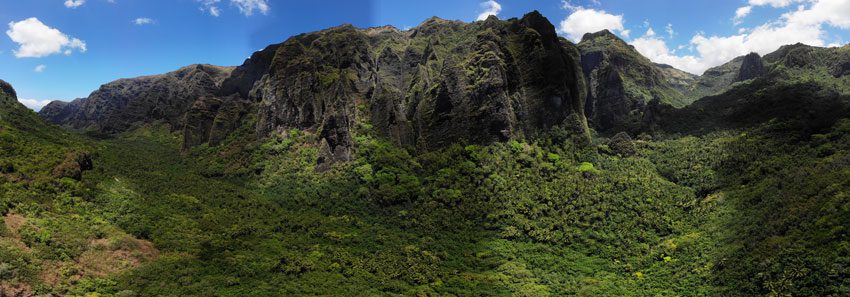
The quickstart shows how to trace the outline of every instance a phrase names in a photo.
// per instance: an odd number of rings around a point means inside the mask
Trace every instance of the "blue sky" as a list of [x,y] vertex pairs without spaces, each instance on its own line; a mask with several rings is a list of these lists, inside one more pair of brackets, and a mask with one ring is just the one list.
[[835,46],[850,41],[850,0],[710,0],[676,1],[590,0],[586,1],[470,0],[382,0],[362,1],[214,0],[0,0],[0,24],[4,25],[0,39],[0,77],[14,85],[22,102],[36,110],[48,100],[67,100],[86,96],[101,85],[115,79],[168,72],[189,64],[206,63],[221,65],[238,65],[253,52],[269,44],[281,42],[293,35],[347,23],[360,27],[392,25],[402,29],[413,27],[431,16],[474,22],[482,14],[492,13],[503,19],[520,16],[532,10],[538,10],[549,18],[563,36],[575,39],[585,32],[608,28],[633,44],[650,59],[698,74],[707,68],[751,51],[767,53],[782,44],[798,42],[821,46]]

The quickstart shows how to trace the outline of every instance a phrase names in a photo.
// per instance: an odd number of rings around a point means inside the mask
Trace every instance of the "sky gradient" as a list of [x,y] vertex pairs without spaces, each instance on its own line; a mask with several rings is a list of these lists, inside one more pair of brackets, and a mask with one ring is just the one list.
[[103,84],[117,79],[168,72],[189,64],[239,65],[253,52],[270,44],[282,42],[290,36],[347,23],[360,27],[391,25],[401,29],[412,28],[431,16],[471,22],[492,13],[503,19],[518,17],[537,9],[558,28],[559,34],[575,41],[584,33],[607,28],[619,35],[655,62],[666,63],[696,74],[750,51],[768,53],[782,44],[801,42],[818,46],[838,46],[850,40],[850,0],[744,0],[644,1],[622,0],[576,1],[547,0],[539,1],[515,0],[432,0],[428,1],[392,0],[352,1],[224,0],[0,0],[0,21],[4,26],[0,42],[0,78],[13,84],[22,102],[36,110],[50,100],[68,100],[86,96]]

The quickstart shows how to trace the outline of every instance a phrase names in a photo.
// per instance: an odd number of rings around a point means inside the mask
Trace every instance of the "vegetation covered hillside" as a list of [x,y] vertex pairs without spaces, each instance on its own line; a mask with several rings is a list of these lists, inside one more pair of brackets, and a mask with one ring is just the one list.
[[[0,83],[0,211],[0,295],[128,296],[850,296],[850,100],[845,66],[822,62],[825,56],[841,62],[847,48],[786,47],[771,55],[741,59],[734,84],[679,109],[656,99],[682,93],[687,83],[700,81],[654,64],[646,64],[632,72],[609,72],[609,79],[648,72],[664,93],[642,98],[641,116],[632,118],[627,128],[597,134],[583,123],[584,84],[581,49],[554,35],[554,27],[534,12],[521,19],[484,21],[471,24],[432,19],[410,32],[387,28],[357,29],[346,26],[303,35],[261,51],[196,98],[173,97],[186,109],[180,120],[172,113],[126,122],[112,116],[103,118],[122,127],[96,138],[50,125],[18,103],[11,85]],[[503,125],[489,126],[485,110],[501,110],[524,135],[499,138]],[[400,67],[371,69],[370,54]],[[533,113],[551,103],[556,92],[562,109]],[[419,141],[437,139],[428,143],[400,141],[401,130]],[[419,110],[401,102],[420,95]],[[466,130],[439,138],[457,124]],[[433,82],[439,69],[453,74]],[[62,115],[62,105],[42,116]],[[165,98],[142,89],[150,100]],[[205,77],[202,66],[188,72]],[[361,92],[363,84],[371,84],[374,92]],[[415,130],[395,129],[416,122]]]
[[108,278],[158,258],[158,251],[151,243],[134,237],[104,218],[92,202],[95,191],[80,180],[92,173],[94,159],[99,159],[92,153],[99,144],[47,124],[35,113],[17,102],[14,88],[0,80],[0,201],[3,223],[0,227],[0,296],[28,296],[51,293],[63,295],[83,295],[101,285],[115,283]]

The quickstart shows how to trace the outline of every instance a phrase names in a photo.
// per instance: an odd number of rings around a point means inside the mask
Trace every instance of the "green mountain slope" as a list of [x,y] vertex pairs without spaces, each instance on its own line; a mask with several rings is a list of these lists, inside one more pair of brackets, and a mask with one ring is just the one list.
[[155,259],[158,253],[152,243],[135,238],[105,219],[91,200],[94,195],[93,189],[83,182],[99,164],[90,152],[98,146],[89,140],[47,124],[35,113],[17,102],[14,88],[0,80],[0,201],[3,223],[0,227],[0,296],[29,296],[45,294],[82,295],[101,284],[114,283],[106,277],[118,274]]
[[[302,35],[259,52],[198,98],[173,97],[186,111],[177,130],[172,114],[143,118],[114,116],[134,109],[109,110],[115,132],[98,140],[48,124],[16,102],[13,88],[0,82],[0,197],[4,224],[0,228],[0,294],[93,296],[483,296],[843,296],[849,294],[850,237],[850,102],[845,48],[825,49],[794,45],[757,59],[751,55],[722,73],[714,93],[680,109],[664,103],[664,96],[678,96],[708,76],[694,77],[644,60],[624,44],[603,36],[575,46],[555,36],[552,25],[535,12],[521,19],[481,21],[470,24],[433,19],[408,32],[387,28],[357,29],[346,26]],[[598,53],[604,58],[590,72],[591,92],[607,91],[594,79],[611,78],[639,109],[640,115],[629,113],[627,133],[589,139],[581,122],[584,74],[574,62],[593,62],[586,53]],[[483,111],[517,106],[509,123],[536,136],[498,138]],[[563,92],[561,109],[537,114],[525,103],[554,104],[548,92]],[[78,107],[57,104],[41,116],[73,119]],[[145,95],[138,108],[164,97],[142,90]],[[543,82],[533,78],[548,73],[558,74]],[[102,106],[115,104],[104,94]],[[465,129],[440,134],[455,125]],[[456,73],[444,78],[436,70]],[[562,125],[569,118],[580,125]]]

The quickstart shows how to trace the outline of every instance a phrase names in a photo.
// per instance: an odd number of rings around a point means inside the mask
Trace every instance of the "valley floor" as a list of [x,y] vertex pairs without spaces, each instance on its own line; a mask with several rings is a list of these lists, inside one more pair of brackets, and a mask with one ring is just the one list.
[[844,120],[823,134],[778,137],[782,124],[769,123],[752,130],[653,140],[601,141],[587,150],[560,143],[505,143],[486,146],[456,146],[411,157],[406,150],[369,136],[357,137],[360,159],[319,174],[314,169],[316,150],[309,133],[297,130],[266,141],[245,141],[234,139],[221,148],[200,147],[181,154],[177,136],[161,128],[145,128],[108,140],[85,140],[72,145],[91,152],[95,170],[84,172],[82,180],[45,178],[40,181],[19,181],[6,174],[0,192],[6,203],[4,236],[0,240],[0,274],[5,292],[54,293],[69,295],[136,296],[420,295],[473,296],[839,296],[848,294],[850,191],[850,121]]

